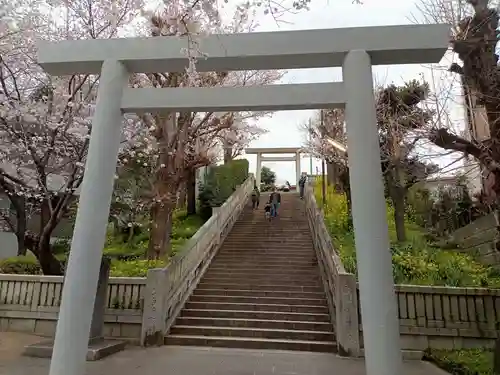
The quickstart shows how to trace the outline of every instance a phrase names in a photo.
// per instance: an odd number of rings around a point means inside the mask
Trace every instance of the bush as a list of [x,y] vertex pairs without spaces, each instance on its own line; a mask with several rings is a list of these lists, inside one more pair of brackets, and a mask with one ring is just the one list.
[[[111,276],[136,277],[140,277],[145,276],[149,268],[164,267],[169,260],[153,261],[142,259],[147,251],[149,237],[149,233],[144,230],[138,231],[136,235],[127,242],[123,242],[121,234],[116,235],[112,228],[109,228],[103,254],[112,259],[111,270]],[[186,210],[176,210],[173,214],[173,227],[171,237],[171,256],[175,255],[197,231],[206,222],[199,215],[187,215]],[[41,270],[38,261],[34,255],[30,253],[30,255],[10,258],[0,261],[0,273],[17,274],[41,274]],[[64,269],[69,255],[70,241],[58,240],[53,244],[53,248],[55,256],[61,263]]]
[[122,261],[116,260],[112,261],[111,266],[110,275],[114,277],[146,277],[148,269],[157,268],[161,268],[166,266],[167,262],[163,260],[147,260],[141,259],[143,260]]
[[0,273],[11,274],[35,274],[33,275],[41,274],[41,268],[36,258],[32,255],[28,255],[24,256],[19,256],[5,259],[0,261]]
[[199,212],[201,217],[206,220],[212,215],[212,208],[221,206],[229,197],[235,191],[237,186],[242,184],[248,177],[248,161],[245,159],[240,159],[236,160],[233,160],[225,164],[213,167],[210,170],[204,185],[200,186],[199,199],[200,203]]
[[[387,217],[391,242],[391,248],[393,264],[393,272],[395,283],[404,284],[431,285],[490,287],[500,286],[500,279],[493,270],[478,263],[470,256],[465,254],[441,249],[431,246],[426,239],[424,230],[411,222],[406,225],[408,240],[400,244],[396,240],[395,226],[392,206],[387,204]],[[324,209],[326,226],[345,267],[348,272],[356,273],[356,256],[354,235],[350,221],[350,215],[347,208],[347,201],[345,196],[335,192],[333,188],[328,188],[326,199],[327,204]],[[316,185],[315,193],[317,202],[321,202],[321,185]]]
[[434,363],[439,367],[453,375],[493,375],[493,352],[489,350],[479,349],[469,349],[467,350],[427,350],[424,356],[424,359]]
[[71,245],[71,241],[69,240],[63,239],[59,239],[53,242],[51,246],[54,254],[65,254],[69,253]]

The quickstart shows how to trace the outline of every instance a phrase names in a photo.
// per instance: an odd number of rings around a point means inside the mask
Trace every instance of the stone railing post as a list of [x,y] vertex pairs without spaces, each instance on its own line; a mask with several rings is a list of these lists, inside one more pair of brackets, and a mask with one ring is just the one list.
[[167,269],[161,268],[157,268],[148,270],[145,292],[144,290],[144,308],[142,320],[141,341],[141,346],[158,346],[163,345],[166,328],[166,319],[167,311],[165,311],[167,294],[169,286]]
[[336,290],[337,291],[335,308],[336,312],[336,331],[339,353],[340,355],[345,356],[356,357],[360,356],[360,342],[358,314],[357,291],[357,284],[355,276],[352,274],[340,273],[337,275]]

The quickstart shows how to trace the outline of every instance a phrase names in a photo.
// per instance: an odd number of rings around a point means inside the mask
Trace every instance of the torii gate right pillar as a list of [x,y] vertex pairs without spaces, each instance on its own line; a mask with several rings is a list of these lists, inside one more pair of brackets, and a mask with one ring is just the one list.
[[377,126],[371,60],[367,52],[360,50],[354,50],[347,53],[343,66],[343,77],[346,94],[346,120],[350,185],[352,200],[352,215],[355,234],[360,299],[362,318],[367,375],[402,375],[402,358],[400,342],[398,310],[392,273],[392,261],[386,216],[386,211]]

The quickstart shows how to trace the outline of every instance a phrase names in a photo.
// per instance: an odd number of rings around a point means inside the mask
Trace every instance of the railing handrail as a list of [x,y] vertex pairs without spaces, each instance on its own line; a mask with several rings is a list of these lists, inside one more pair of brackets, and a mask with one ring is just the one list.
[[324,212],[322,208],[318,206],[315,196],[314,191],[314,181],[308,181],[306,185],[305,194],[310,194],[310,201],[313,208],[318,214],[322,220],[319,220],[319,229],[323,232],[324,236],[322,236],[327,242],[327,253],[333,258],[335,267],[336,267],[338,273],[347,274],[352,274],[345,270],[345,268],[339,254],[334,245],[330,234],[327,229],[324,220]]
[[249,176],[243,183],[236,188],[236,189],[216,211],[212,215],[182,247],[181,251],[178,252],[175,256],[171,258],[169,262],[163,269],[167,270],[172,267],[186,257],[190,250],[196,246],[198,242],[202,239],[204,234],[208,233],[212,225],[218,225],[218,220],[224,207],[228,206],[243,189],[253,180],[253,176]]

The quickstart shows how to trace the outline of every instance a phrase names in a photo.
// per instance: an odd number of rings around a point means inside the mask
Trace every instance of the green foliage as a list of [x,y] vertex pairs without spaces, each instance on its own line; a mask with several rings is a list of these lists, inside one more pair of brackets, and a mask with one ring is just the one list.
[[262,184],[260,189],[262,193],[263,192],[267,192],[272,191],[275,187],[275,185],[273,184]]
[[[432,285],[463,286],[483,287],[490,286],[495,287],[500,285],[500,278],[494,274],[493,270],[478,263],[470,256],[465,254],[441,249],[431,246],[426,239],[423,229],[412,223],[407,223],[407,241],[403,243],[397,243],[392,205],[387,204],[387,217],[391,242],[391,249],[393,261],[393,273],[395,282],[401,284]],[[328,188],[326,198],[327,204],[324,209],[325,217],[325,224],[331,235],[337,250],[347,271],[356,274],[356,257],[354,235],[350,222],[350,215],[347,209],[346,195],[338,194],[332,188]],[[315,194],[317,202],[321,202],[321,183],[316,183]]]
[[200,204],[199,209],[200,216],[206,220],[211,216],[213,207],[220,207],[236,189],[237,186],[242,184],[248,178],[248,161],[245,159],[237,159],[218,166],[212,167],[209,172],[204,185],[200,186],[199,197]]
[[469,224],[478,218],[488,213],[488,208],[480,201],[473,201],[463,180],[459,178],[456,184],[439,188],[433,195],[429,190],[423,188],[418,185],[409,190],[407,198],[407,208],[406,212],[409,221],[414,223],[429,230],[437,237],[442,237],[452,233],[456,230]]
[[125,261],[112,261],[111,266],[110,272],[111,276],[120,277],[144,277],[147,275],[147,271],[152,268],[161,268],[166,266],[166,260],[155,260],[135,259],[137,260]]
[[197,231],[205,222],[200,216],[195,215],[191,215],[187,216],[183,210],[183,213],[174,218],[171,237],[173,239],[188,239],[194,235]]
[[62,239],[58,240],[56,240],[51,246],[53,254],[65,254],[69,253],[70,248],[71,244],[71,241]]
[[427,351],[423,359],[433,362],[439,367],[453,375],[493,375],[493,352],[489,350],[481,349],[453,350],[437,350],[433,349]]
[[[151,261],[143,259],[148,247],[149,234],[145,230],[140,232],[127,241],[124,241],[121,235],[109,227],[105,246],[103,254],[111,258],[111,276],[130,277],[145,277],[149,268],[163,267],[167,264],[168,260]],[[172,247],[171,256],[175,255],[196,232],[204,224],[205,220],[196,215],[187,215],[186,210],[176,210],[173,215],[173,225],[171,245]],[[41,274],[41,270],[38,262],[35,256],[31,255],[10,258],[0,261],[0,273],[17,274]],[[56,258],[65,264],[69,251],[69,243],[65,241],[59,241],[54,244],[56,251]]]
[[28,255],[24,256],[20,256],[4,259],[0,261],[0,273],[11,274],[41,274],[41,268],[36,258],[32,255]]
[[264,165],[261,169],[261,182],[266,185],[271,185],[275,184],[276,180],[276,173],[269,168],[265,166]]

